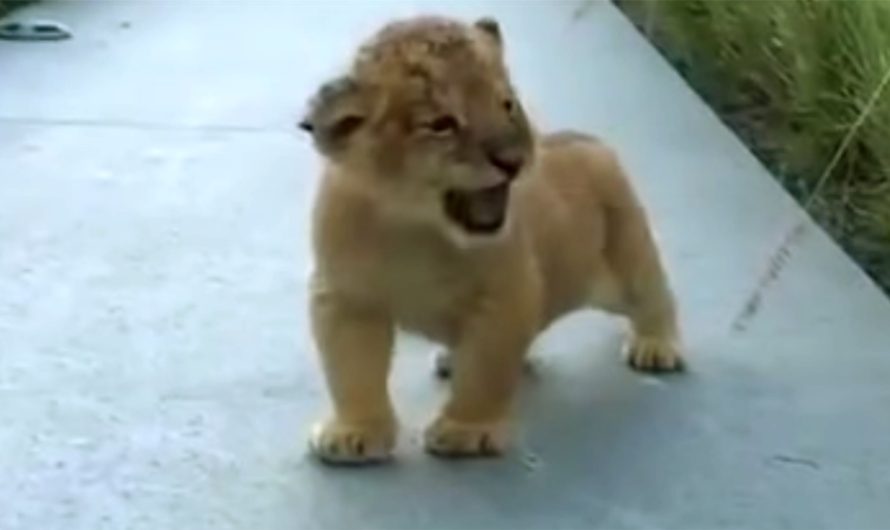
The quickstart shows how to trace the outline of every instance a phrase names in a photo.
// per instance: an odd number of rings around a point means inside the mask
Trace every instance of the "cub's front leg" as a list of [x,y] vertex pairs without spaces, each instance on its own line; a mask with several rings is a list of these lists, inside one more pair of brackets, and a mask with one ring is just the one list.
[[313,333],[320,355],[334,409],[334,415],[326,421],[315,425],[310,440],[310,448],[323,462],[334,464],[357,464],[381,462],[389,458],[395,445],[397,424],[390,399],[387,384],[393,348],[393,321],[384,311],[357,302],[344,295],[324,288],[321,282],[317,282],[310,303]]
[[453,348],[450,398],[437,418],[427,430],[425,436],[425,448],[434,455],[452,457],[494,456],[503,453],[509,443],[511,415],[526,353],[537,330],[537,308],[533,297],[522,289],[514,289],[512,293],[507,290],[488,296],[468,316],[459,340]]

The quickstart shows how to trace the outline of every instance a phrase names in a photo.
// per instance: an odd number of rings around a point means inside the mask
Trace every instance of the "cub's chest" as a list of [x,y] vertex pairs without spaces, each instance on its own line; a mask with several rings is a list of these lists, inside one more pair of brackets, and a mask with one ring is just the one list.
[[430,244],[409,241],[395,244],[383,248],[379,260],[379,280],[391,303],[398,313],[418,313],[443,310],[454,304],[458,304],[474,290],[475,282],[469,266],[460,256]]

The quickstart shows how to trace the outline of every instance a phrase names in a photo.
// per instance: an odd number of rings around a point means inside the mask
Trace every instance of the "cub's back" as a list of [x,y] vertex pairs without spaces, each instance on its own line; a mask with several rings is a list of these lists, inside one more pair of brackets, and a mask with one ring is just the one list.
[[[524,223],[531,228],[537,258],[547,286],[548,320],[589,303],[590,297],[609,298],[613,293],[603,292],[614,288],[609,279],[613,276],[607,257],[611,234],[616,233],[615,220],[626,217],[620,212],[638,208],[638,203],[611,149],[594,137],[574,131],[561,131],[544,136],[541,141],[536,175],[525,183],[520,206]],[[593,285],[593,278],[599,278],[597,285]]]

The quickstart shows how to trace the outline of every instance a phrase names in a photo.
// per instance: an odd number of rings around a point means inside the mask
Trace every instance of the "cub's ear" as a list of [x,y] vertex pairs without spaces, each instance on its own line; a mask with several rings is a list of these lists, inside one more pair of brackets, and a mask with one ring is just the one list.
[[475,28],[485,34],[498,49],[503,48],[503,39],[499,23],[493,17],[484,17],[477,20],[474,24]]
[[309,102],[307,113],[298,124],[299,128],[311,135],[319,151],[332,157],[348,145],[350,137],[364,125],[367,117],[362,88],[351,76],[343,76],[327,82],[323,84]]

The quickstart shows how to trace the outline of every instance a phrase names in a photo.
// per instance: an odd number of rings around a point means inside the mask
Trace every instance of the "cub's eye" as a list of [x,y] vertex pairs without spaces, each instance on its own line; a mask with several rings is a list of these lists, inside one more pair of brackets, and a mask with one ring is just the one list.
[[503,100],[502,105],[505,111],[509,113],[512,113],[515,108],[515,104],[514,100],[510,98],[507,98]]
[[456,118],[450,115],[443,115],[438,117],[426,124],[426,128],[432,132],[438,134],[446,134],[455,132],[459,129],[459,124]]

